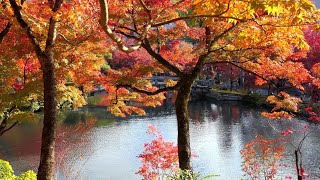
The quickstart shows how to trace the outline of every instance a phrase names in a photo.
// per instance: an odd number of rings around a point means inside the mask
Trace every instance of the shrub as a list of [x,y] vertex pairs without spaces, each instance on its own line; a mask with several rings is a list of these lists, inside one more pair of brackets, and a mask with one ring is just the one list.
[[9,180],[36,180],[37,178],[36,173],[31,170],[28,171],[23,173],[19,176],[15,176],[12,167],[9,163],[10,162],[5,161],[0,159],[0,179]]

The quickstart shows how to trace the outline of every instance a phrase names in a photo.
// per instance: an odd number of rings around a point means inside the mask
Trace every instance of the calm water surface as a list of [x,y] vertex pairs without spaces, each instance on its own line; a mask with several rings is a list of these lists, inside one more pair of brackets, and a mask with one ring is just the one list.
[[[60,131],[57,144],[58,148],[59,168],[58,179],[65,179],[63,173],[68,175],[70,179],[106,180],[107,179],[115,180],[142,179],[139,175],[135,174],[141,164],[137,157],[143,150],[143,144],[151,140],[151,136],[145,133],[149,124],[155,125],[162,133],[165,140],[176,142],[177,133],[176,119],[173,107],[169,104],[153,109],[147,109],[149,116],[132,116],[125,119],[115,118],[103,108],[85,108],[78,111],[60,113]],[[286,130],[289,126],[300,130],[308,123],[296,119],[277,121],[269,120],[260,116],[260,110],[235,103],[220,103],[208,101],[190,103],[191,126],[190,124],[192,151],[199,157],[193,158],[193,166],[195,170],[205,174],[217,174],[221,176],[212,179],[239,179],[244,178],[241,166],[242,161],[240,151],[246,143],[259,134],[267,138],[274,138],[279,137],[279,133],[273,129]],[[0,138],[0,157],[11,162],[16,173],[30,169],[36,169],[38,163],[40,142],[41,122],[37,122],[22,124]],[[303,150],[304,156],[303,162],[310,175],[309,179],[320,179],[320,129],[312,126],[313,133],[306,139]],[[293,165],[293,149],[288,145],[285,158],[281,161],[291,167],[281,168],[279,179],[289,175],[294,175],[295,171]],[[294,144],[301,139],[303,135],[297,135],[293,140]]]

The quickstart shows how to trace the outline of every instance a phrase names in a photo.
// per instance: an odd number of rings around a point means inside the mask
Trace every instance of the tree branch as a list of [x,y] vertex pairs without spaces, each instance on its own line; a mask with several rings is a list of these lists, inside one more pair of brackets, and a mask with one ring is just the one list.
[[[18,22],[25,32],[26,32],[27,36],[31,43],[36,53],[37,57],[41,57],[43,56],[43,52],[40,47],[39,43],[37,41],[35,36],[34,36],[32,31],[30,27],[24,20],[22,16],[20,11],[21,7],[19,6],[18,5],[15,0],[9,0],[10,2],[10,4],[14,12],[14,14]],[[38,58],[42,66],[43,64],[42,58]]]
[[169,6],[165,8],[162,9],[157,15],[155,19],[158,19],[156,18],[160,17],[161,14],[167,10],[167,9],[172,8],[176,6],[177,6],[185,1],[186,0],[181,0],[177,2],[171,6]]
[[15,104],[14,106],[7,110],[4,114],[3,120],[1,121],[0,126],[0,137],[5,132],[11,129],[12,127],[13,129],[14,124],[15,126],[17,122],[13,124],[13,125],[6,129],[5,129],[8,124],[9,115],[16,109],[16,108]]
[[[46,43],[45,50],[46,55],[52,56],[54,54],[52,54],[55,43],[56,38],[57,34],[57,27],[58,23],[57,20],[54,19],[54,17],[50,17],[49,23],[49,27],[48,32]],[[63,0],[56,0],[54,4],[54,6],[52,10],[54,12],[58,11],[61,7],[63,2]]]
[[160,26],[168,24],[181,20],[191,19],[196,18],[216,18],[229,19],[233,19],[239,21],[237,22],[241,22],[245,20],[237,18],[236,17],[226,16],[221,16],[225,13],[230,9],[230,4],[231,0],[229,0],[226,10],[218,14],[212,15],[207,14],[199,15],[192,15],[188,16],[180,17],[165,21],[153,24],[150,26],[155,27]]
[[121,34],[129,38],[135,39],[136,40],[140,40],[140,38],[136,36],[128,34],[120,30],[115,30],[114,32]]
[[242,22],[245,20],[229,16],[212,15],[191,15],[189,16],[180,17],[165,21],[157,23],[155,23],[151,24],[151,27],[155,27],[164,25],[172,23],[180,20],[184,20],[198,18],[214,18],[229,19],[233,19],[239,21],[237,22]]
[[[225,13],[229,11],[230,7],[231,0],[229,0],[227,7],[224,11],[218,14],[212,15],[194,15],[182,17],[176,18],[162,22],[156,23],[157,24],[153,24],[150,26],[155,27],[160,26],[168,24],[181,20],[183,20],[195,18],[201,18],[205,17],[210,18],[216,18],[233,19],[239,21],[243,21],[243,20],[238,18],[226,16],[221,16]],[[177,3],[182,2],[184,2],[182,1],[184,0],[180,1]]]
[[[193,78],[197,78],[196,77],[201,70],[201,68],[203,65],[209,54],[215,51],[218,51],[219,49],[214,50],[210,50],[211,46],[216,42],[222,37],[229,32],[239,24],[237,23],[223,32],[217,36],[211,41],[210,40],[210,34],[211,34],[209,26],[208,26],[205,28],[206,32],[206,47],[208,50],[206,54],[200,55],[197,63],[194,68],[193,67],[192,74]],[[230,4],[230,1],[229,2]]]
[[134,91],[140,93],[148,95],[154,95],[164,92],[177,89],[180,85],[180,79],[177,84],[171,87],[167,87],[163,88],[153,91],[148,91],[136,88],[136,87],[129,85],[117,85],[117,88],[121,88],[119,87],[125,88],[129,88]]
[[62,34],[60,33],[58,33],[58,37],[59,36],[65,41],[69,44],[73,46],[76,46],[88,40],[92,34],[91,32],[88,36],[81,40],[76,42],[74,42],[69,39]]
[[277,85],[274,81],[270,80],[255,72],[245,68],[239,65],[234,62],[230,61],[220,61],[216,62],[208,63],[209,64],[216,64],[223,63],[230,64],[238,68],[243,70],[256,76],[257,77],[258,77],[271,84],[272,84],[273,87],[279,90],[279,87],[278,89]]
[[147,52],[161,64],[171,71],[175,73],[176,75],[181,76],[182,74],[182,73],[179,68],[178,68],[170,63],[170,62],[165,59],[159,54],[154,51],[149,43],[149,42],[146,38],[145,43],[142,44],[142,47],[147,50]]
[[152,20],[151,11],[146,5],[144,1],[143,0],[139,0],[140,4],[142,5],[144,9],[147,13],[149,18],[149,22],[150,21]]
[[12,23],[8,22],[6,26],[0,33],[0,45],[2,43],[3,39],[10,30],[10,29],[12,25]]
[[6,132],[13,128],[17,123],[18,125],[18,121],[16,121],[16,122],[11,125],[11,126],[6,129],[5,129],[0,132],[0,136],[4,134]]
[[63,2],[63,0],[56,0],[54,6],[52,10],[54,12],[58,11],[61,7]]
[[52,16],[49,21],[49,26],[47,38],[46,43],[45,50],[46,54],[50,54],[53,50],[56,38],[57,32],[57,22]]
[[[217,36],[216,35],[212,41],[211,40],[210,47],[215,43],[222,37],[228,33],[236,27],[239,23],[232,25],[231,27],[227,29],[223,32]],[[211,49],[207,50],[210,51],[210,50]]]
[[140,48],[142,43],[142,40],[146,37],[148,32],[151,27],[151,25],[150,24],[146,24],[141,35],[140,40],[138,40],[136,44],[130,47],[125,46],[124,43],[120,37],[115,33],[112,30],[109,26],[108,23],[109,14],[108,9],[108,4],[106,0],[99,0],[100,4],[100,9],[101,13],[99,22],[101,26],[105,32],[117,45],[120,50],[126,52],[132,52]]

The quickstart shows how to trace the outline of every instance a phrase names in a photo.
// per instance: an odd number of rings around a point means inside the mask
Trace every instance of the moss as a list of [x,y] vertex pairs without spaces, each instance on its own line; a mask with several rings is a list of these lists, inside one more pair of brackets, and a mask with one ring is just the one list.
[[237,95],[241,95],[241,96],[246,94],[242,91],[235,91],[225,90],[213,88],[211,90],[217,93],[228,94]]

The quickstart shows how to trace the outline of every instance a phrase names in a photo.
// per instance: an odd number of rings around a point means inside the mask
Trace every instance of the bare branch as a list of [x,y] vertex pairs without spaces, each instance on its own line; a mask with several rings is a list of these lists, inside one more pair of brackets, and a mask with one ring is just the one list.
[[142,33],[139,41],[134,45],[130,47],[125,46],[124,43],[120,37],[115,33],[112,30],[109,26],[108,23],[109,14],[108,9],[108,4],[106,0],[99,0],[100,4],[100,10],[101,12],[100,19],[99,21],[101,26],[105,32],[117,45],[120,50],[126,52],[132,52],[140,48],[142,43],[142,40],[146,37],[148,32],[151,27],[151,25],[150,24],[146,24]]
[[8,126],[8,122],[7,122],[11,113],[12,113],[16,110],[16,106],[14,106],[12,107],[5,112],[4,115],[3,119],[0,124],[0,136],[4,134],[7,131],[14,127],[17,123],[18,122],[16,122],[8,128],[6,129],[7,124]]
[[16,122],[11,125],[11,126],[6,129],[4,129],[4,130],[0,132],[0,136],[4,134],[6,132],[13,128],[14,126],[18,124],[18,121],[16,121]]

